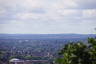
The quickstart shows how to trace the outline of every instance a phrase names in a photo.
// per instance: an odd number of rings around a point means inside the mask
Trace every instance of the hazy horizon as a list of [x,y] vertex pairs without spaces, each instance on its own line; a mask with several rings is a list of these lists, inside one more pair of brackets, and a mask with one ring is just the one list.
[[61,34],[74,34],[72,35],[79,34],[86,35],[90,34],[88,35],[92,34],[95,35],[96,33],[90,33],[86,34],[82,33],[37,33],[38,34],[34,33],[35,34],[31,33],[0,33],[1,34],[29,34],[36,35],[34,34],[39,35],[48,35],[49,34],[49,35],[53,34],[51,35],[58,34],[56,35]]

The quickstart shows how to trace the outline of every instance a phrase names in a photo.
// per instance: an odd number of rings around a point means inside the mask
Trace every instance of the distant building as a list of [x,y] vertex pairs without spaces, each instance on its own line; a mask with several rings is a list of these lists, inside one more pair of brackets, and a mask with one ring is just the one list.
[[38,63],[47,64],[51,64],[47,61],[49,60],[22,60],[15,58],[14,58],[10,60],[9,63],[10,64],[38,64],[36,63],[40,64]]
[[18,58],[14,58],[10,60],[9,59],[9,64],[24,64],[24,60],[16,59]]

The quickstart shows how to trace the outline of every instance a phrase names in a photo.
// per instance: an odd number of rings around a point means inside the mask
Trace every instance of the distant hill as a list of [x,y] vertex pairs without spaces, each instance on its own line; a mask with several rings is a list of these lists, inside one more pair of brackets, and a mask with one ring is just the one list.
[[96,34],[0,34],[0,39],[81,39],[79,38],[84,39],[85,39],[89,37],[96,37]]

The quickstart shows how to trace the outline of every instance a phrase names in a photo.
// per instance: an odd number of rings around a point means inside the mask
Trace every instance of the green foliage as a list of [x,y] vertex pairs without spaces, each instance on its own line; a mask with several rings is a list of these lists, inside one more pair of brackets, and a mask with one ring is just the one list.
[[96,39],[92,38],[88,38],[88,44],[84,44],[83,42],[71,43],[65,45],[63,49],[59,52],[59,55],[60,57],[56,59],[55,63],[58,64],[96,64]]
[[30,60],[33,58],[31,55],[27,55],[26,57],[25,55],[25,59]]
[[2,52],[0,50],[0,61],[2,57]]

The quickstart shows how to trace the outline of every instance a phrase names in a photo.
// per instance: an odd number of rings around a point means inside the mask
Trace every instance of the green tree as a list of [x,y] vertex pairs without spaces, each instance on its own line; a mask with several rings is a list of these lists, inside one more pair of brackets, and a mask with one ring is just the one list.
[[94,38],[88,38],[88,43],[86,44],[82,43],[84,42],[70,43],[65,45],[63,49],[59,52],[59,58],[56,59],[56,64],[96,64],[96,39]]
[[92,64],[96,64],[96,39],[94,38],[88,38],[89,48],[89,52],[91,56],[91,58]]
[[26,55],[28,56],[23,57],[28,60],[32,60],[33,57],[30,55]]

